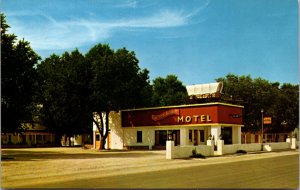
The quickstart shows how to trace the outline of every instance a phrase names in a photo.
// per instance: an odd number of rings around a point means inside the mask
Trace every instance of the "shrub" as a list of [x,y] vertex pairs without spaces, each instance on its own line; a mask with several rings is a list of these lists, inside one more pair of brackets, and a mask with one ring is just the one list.
[[236,154],[237,153],[244,154],[247,154],[247,151],[243,150],[237,150]]
[[192,152],[192,156],[191,154],[190,158],[200,158],[205,159],[206,157],[205,156],[201,154],[196,152],[196,149],[193,149]]

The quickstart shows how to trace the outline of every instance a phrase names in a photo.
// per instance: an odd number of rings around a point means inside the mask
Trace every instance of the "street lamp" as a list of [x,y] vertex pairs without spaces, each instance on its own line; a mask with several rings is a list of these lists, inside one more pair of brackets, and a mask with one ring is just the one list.
[[262,138],[262,151],[263,149],[263,126],[264,122],[263,115],[264,111],[265,110],[261,109],[262,119],[262,132],[261,130]]

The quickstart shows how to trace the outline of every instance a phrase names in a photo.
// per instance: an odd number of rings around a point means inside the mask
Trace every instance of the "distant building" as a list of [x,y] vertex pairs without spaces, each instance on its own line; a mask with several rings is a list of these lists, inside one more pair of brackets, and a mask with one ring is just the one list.
[[1,133],[1,145],[26,145],[30,146],[39,144],[40,145],[54,145],[55,143],[55,134],[47,131],[46,127],[37,123],[25,123],[27,124],[22,124],[23,131],[22,132],[14,133]]
[[74,135],[70,137],[68,137],[65,135],[64,134],[61,138],[61,146],[82,146],[86,144],[87,142],[87,144],[92,143],[92,139],[90,138],[92,138],[90,134],[77,134],[79,135]]

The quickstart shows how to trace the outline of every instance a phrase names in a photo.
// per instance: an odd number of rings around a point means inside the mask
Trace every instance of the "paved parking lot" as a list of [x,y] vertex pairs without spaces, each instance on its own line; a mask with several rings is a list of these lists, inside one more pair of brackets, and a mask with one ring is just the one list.
[[2,149],[2,188],[40,187],[69,188],[79,187],[82,188],[99,188],[103,187],[126,188],[142,187],[143,188],[182,188],[186,187],[213,188],[257,188],[261,187],[290,188],[297,188],[299,184],[299,151],[294,151],[274,152],[270,153],[239,155],[230,155],[222,157],[216,157],[204,159],[185,159],[165,160],[165,151],[110,151],[84,150],[80,148],[34,148],[30,149]]

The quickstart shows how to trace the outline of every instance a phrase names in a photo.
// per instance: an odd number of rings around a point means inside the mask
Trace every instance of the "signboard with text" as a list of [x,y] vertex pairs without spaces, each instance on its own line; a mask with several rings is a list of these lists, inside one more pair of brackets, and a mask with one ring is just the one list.
[[144,109],[134,110],[122,111],[122,127],[131,127],[154,126],[177,125],[183,125],[206,124],[224,123],[231,124],[242,124],[242,107],[238,106],[237,107],[224,105],[213,104],[211,105],[185,106],[158,108]]
[[264,117],[263,120],[263,124],[272,124],[272,118],[270,117]]

